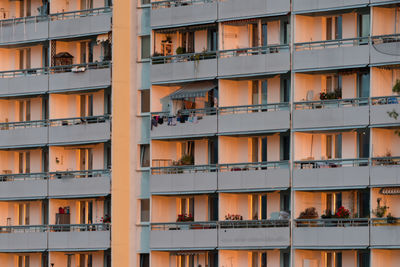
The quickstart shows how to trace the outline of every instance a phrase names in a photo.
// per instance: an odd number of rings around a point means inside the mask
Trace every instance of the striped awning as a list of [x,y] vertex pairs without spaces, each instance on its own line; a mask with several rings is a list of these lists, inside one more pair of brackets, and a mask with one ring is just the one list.
[[400,187],[386,187],[388,188],[383,188],[380,190],[380,194],[387,195],[400,195]]
[[201,82],[199,83],[195,83],[186,85],[182,87],[178,90],[172,93],[169,97],[173,100],[183,99],[187,98],[204,97],[205,97],[208,92],[216,88],[217,87],[215,83],[213,82]]

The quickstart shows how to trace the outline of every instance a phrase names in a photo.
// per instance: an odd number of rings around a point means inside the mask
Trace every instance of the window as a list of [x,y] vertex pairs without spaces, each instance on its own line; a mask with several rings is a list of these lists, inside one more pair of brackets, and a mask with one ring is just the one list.
[[150,220],[150,200],[148,199],[141,199],[140,202],[140,222],[149,222]]
[[143,253],[145,254],[140,254],[140,263],[139,267],[147,267],[151,266],[149,264],[149,254],[147,253]]
[[142,36],[141,39],[141,60],[150,58],[150,36]]
[[141,113],[145,113],[150,112],[150,90],[146,89],[148,90],[141,90]]
[[18,267],[29,267],[30,265],[30,256],[18,256]]
[[150,4],[150,0],[141,0],[141,4],[144,5]]
[[140,145],[140,167],[149,167],[150,165],[150,148],[149,144],[143,144],[145,145]]

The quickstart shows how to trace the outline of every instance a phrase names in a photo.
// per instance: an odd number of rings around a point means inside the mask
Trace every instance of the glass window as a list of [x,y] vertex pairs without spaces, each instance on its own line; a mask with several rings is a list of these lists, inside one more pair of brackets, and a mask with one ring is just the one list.
[[150,36],[142,36],[141,39],[141,59],[146,59],[150,58]]
[[141,113],[151,112],[150,111],[150,90],[146,89],[148,90],[142,90],[141,93]]
[[149,167],[150,165],[150,146],[147,144],[143,145],[140,145],[140,166],[143,167]]
[[141,0],[141,4],[144,5],[150,4],[150,0]]
[[140,221],[143,222],[149,222],[150,218],[150,200],[148,199],[141,199],[140,202]]

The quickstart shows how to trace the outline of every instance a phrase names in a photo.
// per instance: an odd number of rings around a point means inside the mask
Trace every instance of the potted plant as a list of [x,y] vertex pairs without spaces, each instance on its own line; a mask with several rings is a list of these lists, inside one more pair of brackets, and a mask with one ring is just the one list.
[[186,49],[183,47],[179,46],[176,50],[176,54],[178,55],[187,53],[186,52]]
[[382,218],[384,217],[386,213],[389,208],[389,207],[385,205],[381,206],[380,203],[382,199],[381,198],[377,198],[377,208],[373,210],[372,211],[373,214],[378,218]]
[[177,220],[175,221],[180,222],[193,222],[194,220],[194,218],[192,214],[188,214],[184,213],[185,214],[178,214]]
[[350,218],[350,211],[342,206],[340,207],[339,208],[335,214],[335,218],[339,218],[344,219]]
[[392,215],[391,213],[388,213],[387,218],[387,223],[389,224],[393,224],[397,223],[397,219],[393,216]]
[[298,218],[299,219],[317,219],[318,217],[318,212],[317,212],[315,207],[309,207],[311,208],[307,208],[302,212],[301,212]]
[[399,94],[400,92],[400,80],[398,79],[397,79],[395,84],[394,85],[392,89],[392,91]]
[[225,216],[225,220],[243,220],[243,217],[241,215],[237,214],[228,214],[226,215]]

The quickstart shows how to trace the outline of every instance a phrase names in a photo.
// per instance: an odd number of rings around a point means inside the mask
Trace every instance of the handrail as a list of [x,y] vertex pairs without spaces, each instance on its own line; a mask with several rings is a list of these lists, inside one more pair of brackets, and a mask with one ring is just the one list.
[[237,56],[247,56],[263,54],[278,53],[283,50],[285,50],[289,51],[289,44],[280,44],[278,45],[271,45],[258,47],[240,48],[236,49],[220,50],[218,52],[219,58],[223,58]]
[[21,23],[34,22],[47,21],[48,19],[48,15],[40,15],[36,16],[31,16],[14,18],[4,19],[0,19],[0,27],[4,25],[5,24],[16,24]]
[[396,95],[391,95],[393,96],[387,96],[375,97],[371,97],[371,105],[378,105],[395,104],[399,104],[400,102],[400,96]]
[[361,44],[368,44],[369,42],[369,37],[356,37],[354,38],[347,38],[331,40],[312,41],[308,42],[299,42],[294,44],[295,51],[310,50],[321,48],[333,47],[350,46],[357,46]]
[[35,180],[57,179],[64,178],[89,178],[105,176],[110,176],[112,170],[108,169],[99,169],[95,170],[89,170],[67,171],[47,172],[31,173],[27,173],[5,174],[0,174],[0,182],[20,181]]
[[392,157],[372,157],[371,160],[371,166],[381,166],[396,165],[400,165],[400,156],[396,156]]
[[18,70],[14,70],[0,71],[0,78],[13,78],[23,76],[40,75],[57,73],[68,72],[82,72],[88,69],[102,69],[111,67],[113,61],[99,61],[101,62],[96,62],[77,64],[68,65],[56,66],[41,68],[22,69]]
[[162,56],[155,56],[151,57],[152,64],[159,64],[174,63],[181,62],[196,61],[200,60],[213,59],[217,58],[217,51],[206,51],[208,52],[190,53],[180,54],[176,55]]
[[50,14],[48,16],[51,20],[55,20],[69,18],[85,17],[88,16],[97,15],[105,13],[108,13],[112,11],[112,7],[99,7],[101,8],[96,8],[81,10],[70,11]]
[[152,167],[151,169],[151,173],[154,174],[176,174],[187,173],[208,172],[216,172],[218,168],[216,164],[211,164],[207,165],[186,165],[178,166],[158,167]]
[[[211,108],[190,109],[182,109],[178,111],[180,115],[188,115],[186,116],[195,115],[201,115],[205,116],[212,115],[216,115],[217,113],[217,108],[213,108],[209,107]],[[160,112],[151,112],[151,116],[158,116],[156,115],[168,117],[171,115],[169,111],[162,111]]]
[[233,220],[219,221],[218,224],[219,228],[227,229],[232,228],[264,228],[285,227],[289,227],[290,223],[290,220],[274,219],[268,219],[266,220]]
[[91,231],[111,231],[111,224],[105,223],[99,223],[97,224],[68,224],[46,225],[26,225],[4,226],[0,226],[0,233],[17,233],[38,232],[57,232],[61,231],[68,232]]
[[399,42],[400,40],[400,33],[395,33],[397,34],[393,34],[377,35],[371,36],[371,40],[372,44],[379,44],[384,43]]
[[400,222],[400,217],[386,217],[382,218],[371,218],[370,221],[370,225],[373,226],[391,225],[398,225],[399,220]]
[[157,1],[151,2],[152,8],[153,9],[167,8],[183,6],[187,6],[206,3],[211,3],[216,1],[214,0],[165,0],[161,1]]
[[49,172],[48,174],[50,179],[74,178],[92,178],[106,176],[110,176],[112,170],[108,169],[97,169],[95,170],[88,170],[68,171],[63,171]]
[[369,99],[367,98],[348,98],[346,99],[331,99],[327,100],[309,101],[296,102],[292,104],[294,104],[294,110],[315,109],[334,108],[353,107],[364,106],[369,104]]
[[75,125],[87,124],[96,123],[103,123],[110,120],[110,115],[99,115],[95,116],[80,117],[70,118],[53,119],[41,120],[28,121],[18,122],[14,122],[0,123],[0,130],[11,130],[24,128],[45,127],[49,127]]
[[254,162],[241,163],[237,163],[219,164],[219,172],[238,171],[258,170],[269,169],[288,169],[289,167],[289,161],[285,160],[284,161]]
[[309,160],[295,161],[294,164],[294,168],[300,169],[319,168],[330,168],[347,167],[368,166],[369,164],[369,159],[367,158],[355,158],[353,159],[338,159],[316,160]]
[[77,125],[84,124],[99,123],[103,123],[109,120],[110,119],[110,115],[106,114],[107,115],[101,115],[82,117],[66,118],[54,119],[50,119],[48,120],[49,124],[50,127],[59,126]]
[[163,223],[151,223],[151,230],[188,230],[207,229],[216,229],[218,225],[217,226],[217,222],[213,222],[209,221],[211,222],[183,222]]
[[282,103],[273,103],[254,105],[250,105],[230,106],[218,107],[219,114],[223,115],[224,114],[237,114],[246,113],[259,112],[274,111],[289,110],[290,103],[284,102],[280,102]]
[[296,228],[297,227],[351,227],[369,226],[369,218],[335,218],[333,219],[296,219],[294,220]]
[[46,225],[16,225],[14,226],[0,226],[0,233],[20,233],[39,232],[46,232],[48,228],[47,227]]

